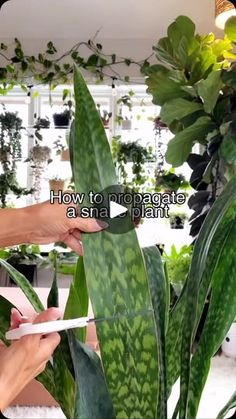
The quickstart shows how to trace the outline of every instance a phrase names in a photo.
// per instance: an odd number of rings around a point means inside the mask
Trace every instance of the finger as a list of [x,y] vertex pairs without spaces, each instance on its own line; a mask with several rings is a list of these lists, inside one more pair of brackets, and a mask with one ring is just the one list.
[[58,319],[62,316],[61,310],[58,308],[53,308],[53,307],[46,310],[39,314],[38,314],[33,323],[35,324],[37,323],[41,323],[49,321],[54,321]]
[[65,243],[74,251],[79,255],[82,256],[83,254],[83,247],[81,242],[72,234],[69,234],[64,240]]
[[71,233],[77,240],[81,241],[81,234],[80,230],[76,229],[72,229],[71,232]]
[[109,226],[106,222],[100,221],[95,220],[97,219],[91,218],[85,218],[87,219],[78,216],[77,218],[73,219],[71,219],[71,224],[73,228],[78,229],[83,232],[87,232],[90,233],[97,232],[101,231],[109,227]]
[[51,333],[48,335],[43,339],[41,339],[40,344],[40,357],[44,362],[49,360],[57,346],[59,345],[61,339],[59,333]]
[[20,324],[24,323],[29,322],[29,318],[25,316],[22,316],[20,312],[15,308],[12,308],[11,310],[10,325],[10,329],[14,329],[19,327]]

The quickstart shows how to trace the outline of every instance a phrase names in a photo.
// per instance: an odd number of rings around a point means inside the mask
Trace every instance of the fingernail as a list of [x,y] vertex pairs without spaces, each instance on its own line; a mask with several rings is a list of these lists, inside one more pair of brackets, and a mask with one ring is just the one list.
[[109,225],[107,222],[99,220],[96,220],[97,223],[101,229],[106,229],[110,226]]
[[27,320],[30,319],[26,316],[21,316],[21,320]]

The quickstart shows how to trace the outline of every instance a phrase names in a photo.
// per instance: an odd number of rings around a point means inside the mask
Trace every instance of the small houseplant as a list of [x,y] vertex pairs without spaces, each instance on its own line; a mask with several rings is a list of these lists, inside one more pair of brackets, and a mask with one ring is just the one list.
[[99,104],[97,104],[97,108],[102,121],[103,125],[105,129],[109,128],[109,123],[112,116],[112,112],[108,112],[107,110],[103,110],[101,113],[101,105]]
[[171,212],[169,215],[170,225],[171,229],[184,229],[185,222],[188,218],[187,214],[183,212]]
[[64,104],[64,108],[63,112],[59,113],[54,113],[53,116],[54,124],[56,128],[65,128],[69,127],[71,119],[73,114],[72,110],[73,104],[71,100],[67,100],[69,101]]
[[[132,128],[132,110],[133,104],[132,97],[134,96],[134,92],[132,90],[127,93],[121,97],[117,100],[117,104],[120,105],[120,108],[118,116],[116,118],[116,122],[120,125],[121,125],[123,130],[131,130]],[[123,107],[127,107],[129,112],[130,112],[130,117],[126,116],[124,117],[122,114],[122,109]]]
[[52,175],[49,179],[49,187],[51,191],[57,192],[61,190],[64,191],[66,186],[66,179],[62,176],[58,174],[54,174],[56,175]]
[[[0,253],[2,258],[3,258],[12,266],[25,276],[30,283],[33,283],[35,272],[39,263],[43,261],[43,259],[40,254],[40,247],[35,245],[20,244],[22,245],[13,247],[6,249],[0,249]],[[11,283],[15,283],[10,278]]]

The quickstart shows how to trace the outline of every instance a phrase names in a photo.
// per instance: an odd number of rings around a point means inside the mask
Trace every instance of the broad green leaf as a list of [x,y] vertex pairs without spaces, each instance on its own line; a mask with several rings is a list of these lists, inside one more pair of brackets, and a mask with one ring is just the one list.
[[167,391],[166,364],[165,341],[165,335],[168,311],[169,307],[166,305],[167,301],[167,291],[165,275],[162,261],[160,253],[157,247],[152,247],[148,248],[144,248],[143,251],[147,269],[149,286],[156,325],[158,340],[159,377],[159,395],[158,412],[157,416],[164,419],[167,418]]
[[234,64],[228,69],[230,70],[223,70],[222,73],[222,81],[228,86],[234,88],[236,88],[236,65]]
[[212,51],[216,56],[220,58],[222,57],[226,58],[230,58],[230,56],[229,55],[233,53],[231,52],[233,49],[232,42],[227,38],[223,38],[225,39],[216,39],[211,45]]
[[[87,284],[95,318],[115,318],[110,320],[97,323],[97,331],[106,380],[112,399],[117,418],[151,418],[155,417],[157,406],[158,384],[158,372],[156,331],[148,285],[147,275],[142,254],[135,231],[133,230],[121,236],[104,231],[91,235],[87,234],[83,235],[84,263]],[[79,71],[75,69],[75,93],[76,103],[74,157],[74,170],[76,191],[88,194],[91,190],[95,192],[100,191],[113,184],[117,184],[117,180],[109,146],[103,126],[92,98]],[[89,204],[88,197],[83,205]]]
[[68,335],[75,373],[76,381],[76,389],[75,410],[74,419],[106,419],[104,418],[115,419],[115,416],[111,399],[109,394],[100,359],[96,353],[92,351],[89,347],[78,341],[75,337],[72,331],[68,331]]
[[236,165],[236,137],[231,135],[232,134],[227,134],[229,135],[225,135],[221,144],[220,147],[219,151],[220,155],[227,163]]
[[158,60],[171,66],[175,67],[176,65],[176,61],[173,56],[173,49],[170,41],[168,37],[164,37],[166,38],[161,38],[156,46],[153,47],[153,49]]
[[209,117],[201,117],[193,124],[182,131],[176,134],[174,138],[169,141],[167,151],[165,157],[167,162],[175,167],[181,166],[187,159],[190,153],[195,142],[204,142],[206,136],[209,132],[214,131],[215,125]]
[[203,107],[201,103],[199,103],[187,100],[182,98],[178,98],[170,101],[164,104],[161,110],[160,116],[162,121],[168,125],[170,125],[173,121],[182,119],[183,118],[190,114],[203,110]]
[[148,87],[148,91],[153,97],[153,103],[162,106],[168,101],[177,98],[189,98],[189,94],[181,88],[186,84],[185,78],[179,79],[179,73],[173,70],[170,70],[165,67],[160,65],[158,65],[151,67],[149,73],[149,77],[145,80]]
[[227,414],[231,409],[236,407],[236,391],[232,396],[228,402],[224,407],[219,413],[217,417],[217,419],[224,419]]
[[189,50],[189,46],[191,45],[194,35],[195,31],[195,26],[193,22],[188,17],[184,16],[179,16],[168,28],[168,37],[172,45],[173,50],[174,54],[178,59],[181,65],[184,66],[186,65]]
[[221,79],[221,71],[212,71],[209,75],[205,80],[201,80],[197,85],[198,95],[202,98],[203,104],[204,110],[205,108],[206,113],[212,113],[213,110],[215,106],[221,90],[223,86],[223,83]]
[[231,41],[236,42],[236,18],[235,16],[231,16],[226,22],[225,24],[224,31],[227,36]]
[[[224,190],[213,206],[206,219],[203,225],[195,245],[193,254],[191,267],[185,291],[186,305],[184,312],[184,324],[182,334],[181,357],[181,381],[180,404],[180,419],[186,418],[187,410],[187,402],[189,398],[190,367],[191,347],[197,324],[199,299],[199,290],[206,266],[210,247],[214,242],[214,237],[219,225],[227,213],[233,206],[233,211],[235,211],[235,206],[236,194],[235,183],[236,179],[234,177],[226,186]],[[191,392],[191,397],[195,397]],[[215,257],[217,261],[218,254]],[[197,265],[199,269],[195,269]]]
[[[81,317],[86,317],[88,314],[88,307],[89,301],[86,281],[83,261],[83,257],[80,257],[77,262],[77,264],[74,279],[70,287],[69,297],[68,298],[64,315],[64,319],[71,319]],[[81,342],[85,342],[86,336],[86,328],[79,328],[74,331],[76,336]]]
[[29,301],[36,311],[36,312],[40,312],[44,310],[44,307],[39,298],[37,294],[27,279],[19,272],[7,262],[4,260],[0,259],[0,265],[2,265],[6,270],[10,276],[14,281],[21,289]]

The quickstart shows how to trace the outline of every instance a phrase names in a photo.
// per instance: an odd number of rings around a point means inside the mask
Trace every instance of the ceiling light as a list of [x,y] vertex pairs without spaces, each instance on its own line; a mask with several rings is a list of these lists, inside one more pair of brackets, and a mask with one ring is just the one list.
[[234,1],[222,0],[215,0],[215,22],[217,27],[221,29],[224,29],[225,24],[228,19],[232,16],[236,16],[236,10],[234,5]]

